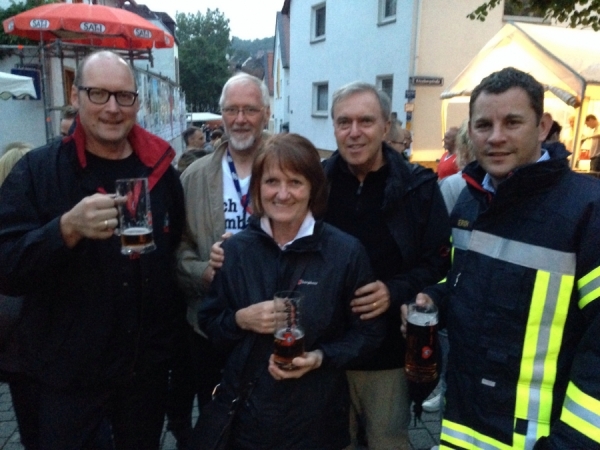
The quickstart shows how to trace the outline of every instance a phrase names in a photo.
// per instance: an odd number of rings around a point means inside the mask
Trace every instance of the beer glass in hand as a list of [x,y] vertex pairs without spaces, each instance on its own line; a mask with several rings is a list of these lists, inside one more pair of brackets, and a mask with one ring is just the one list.
[[300,308],[302,297],[300,293],[293,291],[283,291],[275,294],[274,299],[275,321],[274,344],[274,363],[283,370],[294,370],[297,368],[292,363],[293,358],[304,355],[304,331],[301,325],[301,321]]
[[423,383],[434,381],[437,377],[437,344],[438,312],[437,307],[432,303],[424,306],[418,305],[414,302],[408,305],[407,324],[407,345],[405,365],[405,370],[408,381]]
[[150,203],[150,197],[147,178],[134,178],[132,179],[122,179],[116,180],[116,194],[122,201],[118,202],[119,218],[119,230],[122,245],[121,254],[143,253],[147,253],[156,249],[153,237],[152,223]]

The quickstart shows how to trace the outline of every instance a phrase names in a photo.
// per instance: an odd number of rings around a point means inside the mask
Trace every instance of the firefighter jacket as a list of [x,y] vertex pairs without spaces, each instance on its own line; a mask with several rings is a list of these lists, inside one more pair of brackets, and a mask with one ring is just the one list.
[[442,425],[441,449],[600,449],[600,182],[589,176],[574,173],[569,169],[564,149],[551,149],[549,160],[519,168],[499,184],[495,196],[480,186],[486,172],[475,162],[466,167],[463,175],[468,185],[459,198],[452,214],[453,265],[445,283],[425,290],[445,312],[450,345],[447,379],[446,408]]

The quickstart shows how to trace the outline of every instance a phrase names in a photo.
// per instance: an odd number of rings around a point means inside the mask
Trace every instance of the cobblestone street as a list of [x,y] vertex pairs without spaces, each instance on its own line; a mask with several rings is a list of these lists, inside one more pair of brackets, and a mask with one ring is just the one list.
[[[0,450],[23,450],[24,448],[20,443],[16,420],[12,406],[8,385],[4,383],[0,383]],[[440,430],[440,426],[437,420],[438,413],[423,413],[423,421],[416,426],[411,426],[410,432],[411,446],[411,450],[428,450],[438,441]],[[171,433],[165,431],[162,437],[161,450],[176,450],[176,443]]]

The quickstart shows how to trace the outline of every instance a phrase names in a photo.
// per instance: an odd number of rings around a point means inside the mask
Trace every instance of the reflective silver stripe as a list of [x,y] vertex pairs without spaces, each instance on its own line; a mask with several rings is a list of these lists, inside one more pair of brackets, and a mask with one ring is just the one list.
[[471,231],[456,228],[452,228],[452,243],[455,248],[462,250],[467,250],[469,241],[471,236]]
[[553,273],[575,275],[576,259],[574,253],[568,253],[503,238],[487,233],[479,231],[472,231],[470,240],[466,249],[503,261],[529,268]]
[[451,429],[446,426],[442,426],[442,440],[444,434],[452,438],[453,438],[470,445],[471,446],[466,448],[476,448],[479,450],[501,450],[502,448],[486,442],[482,441],[471,435],[455,430]]
[[552,368],[556,367],[556,360],[558,356],[562,339],[551,339],[553,327],[563,329],[569,303],[567,299],[560,297],[561,289],[565,290],[565,283],[572,287],[573,277],[567,276],[571,281],[565,280],[563,275],[539,271],[536,278],[524,344],[520,377],[517,386],[517,393],[515,409],[516,416],[529,420],[525,439],[525,448],[532,448],[539,437],[548,433],[548,426],[550,422],[551,400],[548,396],[547,390],[553,386],[555,381]]
[[597,424],[600,424],[600,415],[595,413],[589,409],[588,409],[572,400],[571,398],[567,397],[563,406],[564,408],[568,410],[576,416],[584,420],[593,426],[597,426]]
[[525,450],[533,449],[538,439],[538,423],[533,421],[528,421],[527,433],[525,439]]
[[580,288],[580,297],[582,298],[596,289],[600,288],[600,277],[597,277],[597,278],[591,281],[584,286]]
[[[528,418],[539,418],[540,396],[540,392],[542,384],[544,380],[544,370],[549,351],[550,336],[557,305],[556,299],[558,298],[561,281],[561,276],[556,274],[550,274],[550,278],[547,286],[546,297],[543,303],[543,311],[537,335],[537,343],[536,352],[533,364],[533,372],[530,387],[529,410]],[[554,363],[556,358],[551,362]]]

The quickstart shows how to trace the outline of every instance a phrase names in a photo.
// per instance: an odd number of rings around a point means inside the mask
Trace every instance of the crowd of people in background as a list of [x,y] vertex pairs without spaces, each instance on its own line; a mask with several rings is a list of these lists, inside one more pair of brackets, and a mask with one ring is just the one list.
[[[543,110],[544,87],[529,75],[510,67],[488,75],[471,93],[468,119],[445,132],[437,173],[411,161],[412,135],[393,114],[389,97],[373,85],[356,80],[334,90],[330,110],[337,150],[323,162],[311,141],[293,132],[271,135],[265,131],[270,118],[269,93],[262,80],[241,72],[224,83],[219,101],[224,129],[190,126],[183,134],[185,150],[178,160],[171,145],[135,124],[139,102],[135,77],[128,63],[110,51],[89,54],[78,67],[68,107],[62,111],[61,137],[36,150],[26,143],[12,143],[0,158],[0,295],[18,300],[21,309],[13,332],[0,338],[0,374],[9,384],[22,442],[27,450],[158,450],[165,417],[180,449],[410,449],[408,433],[414,390],[405,373],[407,303],[436,304],[440,311],[439,339],[441,346],[439,384],[427,406],[441,413],[440,449],[600,449],[600,379],[593,368],[600,363],[600,181],[569,169],[569,147],[560,142],[562,127]],[[115,180],[144,177],[148,183],[154,251],[122,253],[125,238],[118,217],[133,199],[115,194]],[[276,293],[283,290],[302,295],[303,350],[284,368],[274,358]],[[600,170],[598,119],[586,116],[592,171]],[[195,401],[200,413],[195,424],[192,419]]]

